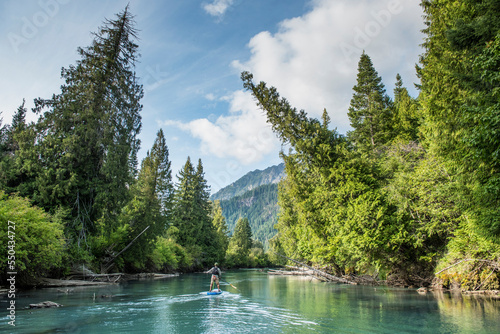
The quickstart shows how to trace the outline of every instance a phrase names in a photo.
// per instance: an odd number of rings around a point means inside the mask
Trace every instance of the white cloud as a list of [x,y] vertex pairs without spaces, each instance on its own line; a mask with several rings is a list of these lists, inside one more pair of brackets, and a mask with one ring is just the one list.
[[233,3],[233,0],[215,0],[211,3],[203,5],[203,8],[209,15],[217,17],[222,17],[228,9]]
[[266,117],[257,107],[255,102],[249,93],[242,91],[237,91],[229,96],[220,100],[229,100],[229,107],[230,115],[218,117],[216,121],[212,122],[206,118],[198,119],[185,123],[177,121],[166,121],[162,123],[167,126],[174,126],[189,132],[192,136],[201,140],[201,150],[206,154],[211,154],[220,158],[231,157],[236,159],[242,164],[247,165],[259,161],[266,155],[272,152],[276,152],[279,144],[270,127],[266,122]]
[[232,65],[239,70],[246,69],[253,73],[256,81],[262,80],[273,86],[297,108],[306,110],[311,116],[319,117],[325,107],[328,111],[334,127],[344,134],[349,128],[347,110],[352,94],[352,87],[356,84],[357,62],[364,49],[369,55],[387,87],[392,87],[397,73],[401,74],[407,86],[413,87],[412,83],[416,81],[414,66],[421,51],[422,12],[417,2],[409,0],[371,1],[363,0],[315,0],[313,9],[305,15],[280,22],[278,33],[262,32],[253,37],[248,44],[252,56],[246,61],[234,61]]
[[205,95],[205,98],[210,101],[212,101],[216,100],[216,96],[212,93],[209,93]]
[[[325,107],[329,113],[332,126],[342,133],[346,133],[350,127],[347,113],[357,73],[357,63],[363,50],[367,52],[387,87],[392,87],[397,73],[401,74],[406,85],[411,89],[416,79],[414,67],[420,53],[422,21],[420,8],[417,2],[410,0],[388,0],[384,1],[352,0],[314,0],[312,10],[304,15],[281,22],[277,33],[273,34],[267,31],[255,35],[248,44],[251,54],[247,61],[236,60],[231,63],[233,68],[252,72],[256,81],[262,80],[273,86],[298,109],[304,109],[312,117],[320,117]],[[278,145],[262,111],[258,109],[248,92],[238,91],[222,99],[230,104],[229,116],[222,116],[213,122],[205,118],[177,125],[201,140],[202,149],[219,157],[231,156],[246,164],[258,161],[266,155],[277,150]]]

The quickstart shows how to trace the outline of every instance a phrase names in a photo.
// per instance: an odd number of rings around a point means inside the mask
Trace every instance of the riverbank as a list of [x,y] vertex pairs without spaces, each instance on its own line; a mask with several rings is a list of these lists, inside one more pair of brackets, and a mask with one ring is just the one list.
[[500,299],[500,290],[477,290],[471,291],[458,288],[446,289],[441,285],[434,282],[425,286],[421,286],[407,285],[389,280],[378,280],[373,277],[368,275],[356,276],[352,275],[339,277],[328,274],[316,269],[290,266],[285,266],[284,268],[276,269],[268,269],[266,274],[273,276],[285,276],[306,277],[325,282],[355,285],[384,286],[394,288],[398,288],[415,289],[416,292],[420,294],[449,292],[450,293],[461,294],[469,296],[481,296],[490,297],[494,299]]

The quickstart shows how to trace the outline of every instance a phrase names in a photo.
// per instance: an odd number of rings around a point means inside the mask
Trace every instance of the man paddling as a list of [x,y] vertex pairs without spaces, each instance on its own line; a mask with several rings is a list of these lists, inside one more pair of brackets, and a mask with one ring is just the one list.
[[213,268],[212,268],[206,273],[211,274],[211,279],[210,288],[209,292],[213,291],[212,290],[213,283],[215,282],[217,285],[218,290],[220,291],[219,282],[220,277],[221,275],[221,271],[218,267],[218,263],[215,263]]

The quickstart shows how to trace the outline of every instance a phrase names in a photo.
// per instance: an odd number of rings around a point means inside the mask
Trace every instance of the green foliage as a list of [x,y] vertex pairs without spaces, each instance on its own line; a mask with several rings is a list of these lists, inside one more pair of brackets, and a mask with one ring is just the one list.
[[199,160],[196,170],[194,168],[189,157],[178,176],[179,181],[173,195],[172,224],[177,230],[175,232],[177,242],[189,252],[194,260],[194,266],[201,268],[223,258],[220,247],[217,243],[218,239],[211,217],[212,209],[209,199],[209,193],[205,178],[201,160]]
[[250,252],[252,245],[252,234],[249,222],[247,218],[240,218],[236,224],[235,231],[233,235],[230,240],[225,260],[227,265],[231,267],[247,267],[249,263],[249,258]]
[[399,224],[399,232],[391,237],[391,243],[395,249],[390,260],[402,267],[407,263],[406,267],[411,267],[411,272],[429,276],[439,259],[443,256],[448,240],[453,237],[454,232],[463,218],[459,209],[453,199],[456,191],[456,182],[447,174],[444,164],[431,155],[427,154],[421,145],[413,142],[407,143],[399,142],[392,145],[388,150],[385,166],[390,181],[386,188],[389,203],[396,208],[395,217]]
[[153,269],[156,271],[162,270],[163,268],[167,268],[170,270],[174,270],[178,268],[179,262],[176,252],[178,246],[172,240],[159,236],[155,243],[153,252],[149,256],[149,260],[152,264]]
[[117,228],[119,212],[129,199],[127,187],[133,183],[137,167],[136,154],[139,147],[138,133],[141,127],[140,111],[142,107],[139,102],[143,95],[142,86],[138,84],[134,69],[137,56],[136,33],[132,16],[127,8],[113,20],[107,20],[95,35],[91,47],[77,49],[81,57],[77,64],[62,69],[62,78],[66,81],[61,87],[61,92],[48,100],[37,99],[35,105],[40,117],[36,125],[29,127],[19,139],[19,151],[17,159],[20,168],[29,178],[30,197],[49,212],[53,212],[60,206],[70,210],[71,216],[66,225],[67,237],[79,246],[89,245],[88,240],[98,232],[96,225],[97,220],[106,225],[106,231],[112,232]]
[[21,193],[22,189],[21,185],[24,180],[25,182],[25,175],[20,171],[16,162],[16,155],[19,150],[19,138],[22,138],[21,135],[27,126],[25,120],[26,111],[25,104],[25,99],[19,107],[13,117],[12,124],[9,126],[2,126],[0,121],[0,189],[4,189],[8,193],[16,192]]
[[218,200],[212,202],[212,223],[214,227],[216,236],[216,243],[218,250],[218,254],[225,254],[228,248],[229,242],[229,231],[222,209]]
[[233,231],[239,218],[243,217],[247,217],[250,222],[253,238],[267,244],[268,240],[272,238],[276,233],[274,226],[277,222],[278,208],[278,185],[275,183],[260,186],[256,188],[246,192],[242,195],[234,197],[230,199],[221,201],[222,213],[227,220],[229,231]]
[[269,257],[268,259],[268,254],[264,252],[264,249],[263,244],[257,241],[253,245],[250,251],[248,258],[248,266],[252,268],[259,268],[268,267],[270,264]]
[[[498,128],[500,124],[498,96],[500,59],[500,9],[496,0],[480,1],[422,1],[427,20],[425,51],[418,69],[422,92],[418,99],[412,99],[398,74],[392,102],[385,92],[384,86],[368,56],[364,52],[359,60],[357,81],[348,114],[353,130],[345,138],[328,129],[329,117],[325,110],[321,122],[307,117],[306,111],[296,111],[273,87],[267,88],[265,83],[253,84],[251,73],[242,73],[243,86],[252,92],[278,137],[292,148],[287,155],[282,152],[287,176],[279,185],[279,219],[276,225],[278,233],[271,243],[272,250],[317,265],[327,265],[338,273],[351,272],[387,274],[407,282],[429,283],[436,265],[468,257],[483,257],[488,261],[498,261],[497,247],[500,234],[500,177]],[[489,280],[485,286],[492,288],[498,285],[498,275],[486,275],[491,268],[479,268],[476,264],[472,267],[474,282]]]
[[160,129],[151,149],[141,163],[141,167],[137,181],[131,189],[133,198],[124,208],[120,217],[121,226],[128,226],[128,236],[122,239],[128,244],[145,229],[145,231],[133,244],[127,252],[123,255],[125,263],[130,263],[134,270],[144,270],[147,265],[147,260],[151,253],[155,247],[155,240],[165,234],[167,229],[169,217],[172,205],[172,198],[173,188],[168,150],[162,129]]
[[[464,290],[477,290],[480,286],[482,290],[495,290],[499,289],[500,276],[494,270],[498,271],[497,265],[500,260],[500,245],[488,239],[477,233],[477,228],[467,220],[463,220],[456,232],[448,244],[447,254],[440,260],[436,268],[437,272],[443,270],[437,277],[442,285],[446,287],[452,287],[454,284]],[[458,262],[464,260],[473,260],[476,259],[480,261],[465,261],[457,265]],[[484,259],[494,261],[493,263],[484,261]],[[493,271],[494,275],[490,276]],[[449,269],[445,269],[451,266]]]
[[394,100],[392,118],[391,122],[392,132],[391,136],[394,141],[409,142],[419,140],[419,129],[420,121],[418,111],[419,105],[417,100],[410,96],[407,89],[403,87],[403,83],[400,75],[398,74],[396,78],[397,80],[394,92]]
[[348,133],[349,138],[359,150],[368,151],[372,151],[376,148],[386,143],[391,137],[390,128],[391,106],[391,102],[389,98],[385,93],[385,89],[381,79],[373,66],[370,57],[363,52],[360,58],[358,65],[357,84],[353,87],[354,93],[350,105],[348,115],[354,130]]
[[498,157],[500,144],[497,128],[500,123],[498,97],[499,49],[498,45],[500,26],[498,2],[493,0],[456,2],[457,1],[427,1],[423,3],[427,21],[426,51],[422,59],[422,68],[419,72],[422,79],[422,101],[425,120],[423,128],[427,144],[433,153],[443,158],[449,173],[457,177],[457,202],[473,223],[479,227],[485,237],[496,239],[500,238],[500,166]]
[[[12,271],[17,272],[16,281],[20,285],[32,283],[42,275],[46,275],[52,270],[62,266],[63,254],[65,247],[62,223],[58,215],[51,216],[39,208],[31,205],[28,199],[14,195],[8,196],[0,190],[0,247],[6,252],[12,250],[9,255],[1,258],[0,265],[2,279],[5,283],[7,272]],[[12,264],[12,269],[8,266]]]

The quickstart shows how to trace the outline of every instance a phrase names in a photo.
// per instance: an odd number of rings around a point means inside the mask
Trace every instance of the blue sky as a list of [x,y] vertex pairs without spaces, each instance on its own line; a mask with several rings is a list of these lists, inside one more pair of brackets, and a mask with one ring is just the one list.
[[[0,110],[5,123],[10,123],[12,115],[25,97],[29,109],[37,97],[48,98],[60,90],[60,69],[78,61],[77,48],[91,45],[92,35],[106,18],[112,18],[129,3],[137,24],[141,57],[136,70],[144,86],[140,160],[152,145],[158,130],[163,127],[169,149],[173,174],[177,174],[189,155],[195,162],[201,157],[207,179],[213,193],[254,169],[262,169],[281,162],[279,156],[280,144],[271,131],[262,111],[257,108],[251,96],[243,90],[239,76],[242,70],[252,71],[256,81],[262,80],[272,85],[298,109],[303,109],[313,117],[319,117],[325,107],[332,120],[332,127],[343,133],[349,130],[347,110],[356,81],[357,63],[363,50],[370,56],[391,97],[396,74],[401,73],[405,85],[415,97],[415,65],[421,52],[423,21],[419,1],[409,0],[135,0],[38,0],[28,1],[4,0],[0,3]],[[28,119],[33,122],[36,116],[30,113]]]

